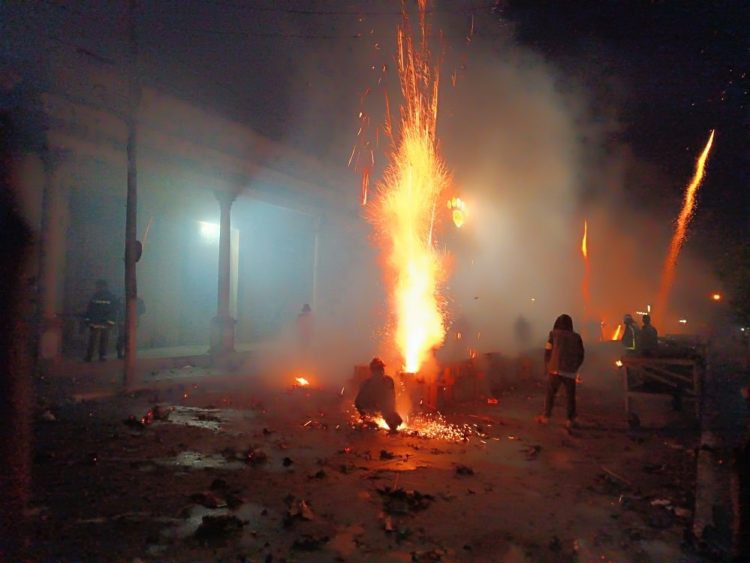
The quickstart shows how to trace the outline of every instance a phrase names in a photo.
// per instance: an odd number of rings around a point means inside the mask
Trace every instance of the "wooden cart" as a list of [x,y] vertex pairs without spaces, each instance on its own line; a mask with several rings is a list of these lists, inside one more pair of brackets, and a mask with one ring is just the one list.
[[622,367],[626,414],[631,420],[631,395],[635,393],[669,395],[673,396],[673,405],[677,411],[681,406],[683,398],[693,401],[696,417],[700,419],[701,410],[704,367],[703,359],[698,357],[688,358],[648,357],[626,356],[621,359]]

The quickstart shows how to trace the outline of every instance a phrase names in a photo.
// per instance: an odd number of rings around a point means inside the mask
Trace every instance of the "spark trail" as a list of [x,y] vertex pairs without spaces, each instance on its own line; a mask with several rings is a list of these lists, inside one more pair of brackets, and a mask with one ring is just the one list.
[[705,167],[713,142],[715,130],[711,130],[709,138],[696,164],[696,169],[692,179],[686,188],[682,210],[677,219],[674,233],[671,242],[668,254],[664,264],[659,291],[654,311],[662,323],[666,320],[669,297],[675,278],[675,270],[680,251],[684,243],[689,223],[695,211],[696,194],[705,175]]
[[582,283],[582,291],[584,310],[584,317],[587,317],[590,312],[590,267],[588,249],[588,231],[587,222],[585,219],[584,224],[584,229],[581,244],[581,251],[584,262],[584,275]]

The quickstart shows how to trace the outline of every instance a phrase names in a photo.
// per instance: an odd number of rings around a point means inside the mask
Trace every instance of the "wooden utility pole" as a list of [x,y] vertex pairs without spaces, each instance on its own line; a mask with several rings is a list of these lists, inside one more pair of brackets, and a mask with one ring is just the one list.
[[137,117],[140,98],[140,85],[138,71],[138,52],[135,20],[136,0],[128,0],[128,19],[130,54],[129,67],[129,94],[127,118],[128,133],[127,144],[127,190],[125,244],[125,333],[124,386],[126,391],[132,388],[136,382],[137,310],[137,286],[136,265],[140,252],[137,236]]

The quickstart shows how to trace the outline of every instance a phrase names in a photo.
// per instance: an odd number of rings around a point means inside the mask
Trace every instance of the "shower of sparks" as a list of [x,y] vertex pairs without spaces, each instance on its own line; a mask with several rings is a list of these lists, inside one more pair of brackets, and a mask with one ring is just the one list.
[[[441,413],[423,413],[409,417],[398,429],[399,434],[415,438],[434,439],[452,442],[463,442],[468,441],[472,438],[486,438],[485,434],[478,429],[476,425],[467,423],[461,424],[449,423]],[[391,431],[382,416],[364,417],[364,426],[375,426],[379,429]],[[354,412],[351,419],[351,425],[354,429],[363,427],[363,418]]]
[[397,34],[398,50],[397,61],[403,101],[400,114],[400,129],[383,176],[377,187],[377,196],[368,207],[367,217],[374,227],[384,266],[391,310],[395,325],[393,333],[395,347],[401,356],[405,372],[416,373],[433,349],[441,345],[446,332],[444,315],[441,306],[440,286],[445,277],[445,263],[435,247],[436,207],[441,195],[449,184],[449,175],[439,154],[436,131],[437,121],[439,74],[437,68],[432,66],[427,43],[426,0],[418,0],[420,41],[415,41],[404,2],[403,21]]
[[711,130],[708,140],[696,164],[696,169],[692,179],[685,191],[683,206],[677,220],[674,233],[663,269],[660,287],[655,312],[661,321],[666,320],[666,315],[670,294],[675,278],[675,270],[679,254],[686,237],[687,229],[695,210],[697,192],[705,175],[705,167],[713,142],[715,130]]

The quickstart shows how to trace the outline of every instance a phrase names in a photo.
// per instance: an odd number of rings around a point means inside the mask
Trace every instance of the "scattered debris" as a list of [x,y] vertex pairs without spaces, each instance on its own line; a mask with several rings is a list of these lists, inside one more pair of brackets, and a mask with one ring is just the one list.
[[221,541],[236,535],[239,533],[245,524],[240,519],[233,515],[221,515],[217,516],[203,516],[201,524],[195,532],[194,537],[198,540],[204,542],[212,542]]
[[613,480],[617,483],[630,489],[633,489],[633,483],[627,479],[605,467],[606,466],[599,466],[602,470],[609,478]]
[[673,511],[676,516],[680,518],[688,518],[692,515],[692,511],[686,508],[680,507],[675,507],[674,506]]
[[46,422],[53,422],[57,420],[56,416],[49,410],[45,410],[40,416],[41,420],[45,421]]
[[458,464],[455,469],[455,473],[460,476],[469,476],[474,475],[474,470],[470,467],[462,464]]
[[134,415],[130,415],[128,418],[123,421],[123,423],[127,426],[135,428],[142,428],[145,426],[144,425],[141,420],[136,418]]
[[217,478],[212,481],[210,488],[212,490],[223,490],[227,488],[228,487],[227,483],[224,479],[218,478]]
[[262,464],[268,461],[268,457],[266,453],[260,448],[250,447],[246,455],[246,462],[249,464],[254,466]]
[[397,488],[385,487],[376,491],[383,497],[383,503],[384,511],[389,514],[407,514],[411,512],[426,510],[434,499],[432,495],[422,493],[415,490],[406,490],[402,488]]
[[151,410],[154,420],[163,421],[167,421],[174,409],[173,407],[169,407],[163,408],[158,405],[154,405]]
[[390,515],[387,515],[381,512],[380,517],[383,521],[384,530],[387,532],[393,532],[394,530],[392,519]]
[[414,562],[423,563],[436,562],[443,561],[443,558],[447,555],[447,551],[444,549],[435,548],[427,551],[416,551],[411,553],[411,561]]
[[296,520],[304,520],[309,521],[313,520],[315,516],[308,502],[304,500],[297,500],[294,496],[290,495],[285,500],[289,507],[284,518],[284,526],[287,527],[291,526]]
[[666,466],[663,464],[646,463],[643,467],[643,472],[650,474],[661,474],[666,470]]
[[395,458],[396,456],[394,453],[386,450],[381,450],[380,453],[380,457],[379,455],[380,460],[391,460]]
[[196,493],[190,496],[190,500],[205,507],[213,509],[226,507],[227,503],[210,491],[203,491],[205,492]]
[[314,551],[319,550],[322,546],[328,542],[330,538],[327,536],[316,536],[305,534],[295,540],[292,546],[293,549],[304,551]]
[[327,475],[325,471],[321,469],[314,474],[307,477],[310,479],[322,479],[326,477]]
[[288,467],[292,465],[294,463],[292,459],[288,457],[285,457],[282,462],[282,464],[284,467]]
[[540,445],[532,445],[522,450],[525,454],[527,461],[531,461],[537,459],[538,455],[542,448]]
[[226,493],[225,498],[226,504],[228,508],[234,510],[245,504],[246,500],[243,498],[235,494],[230,492],[231,493]]

